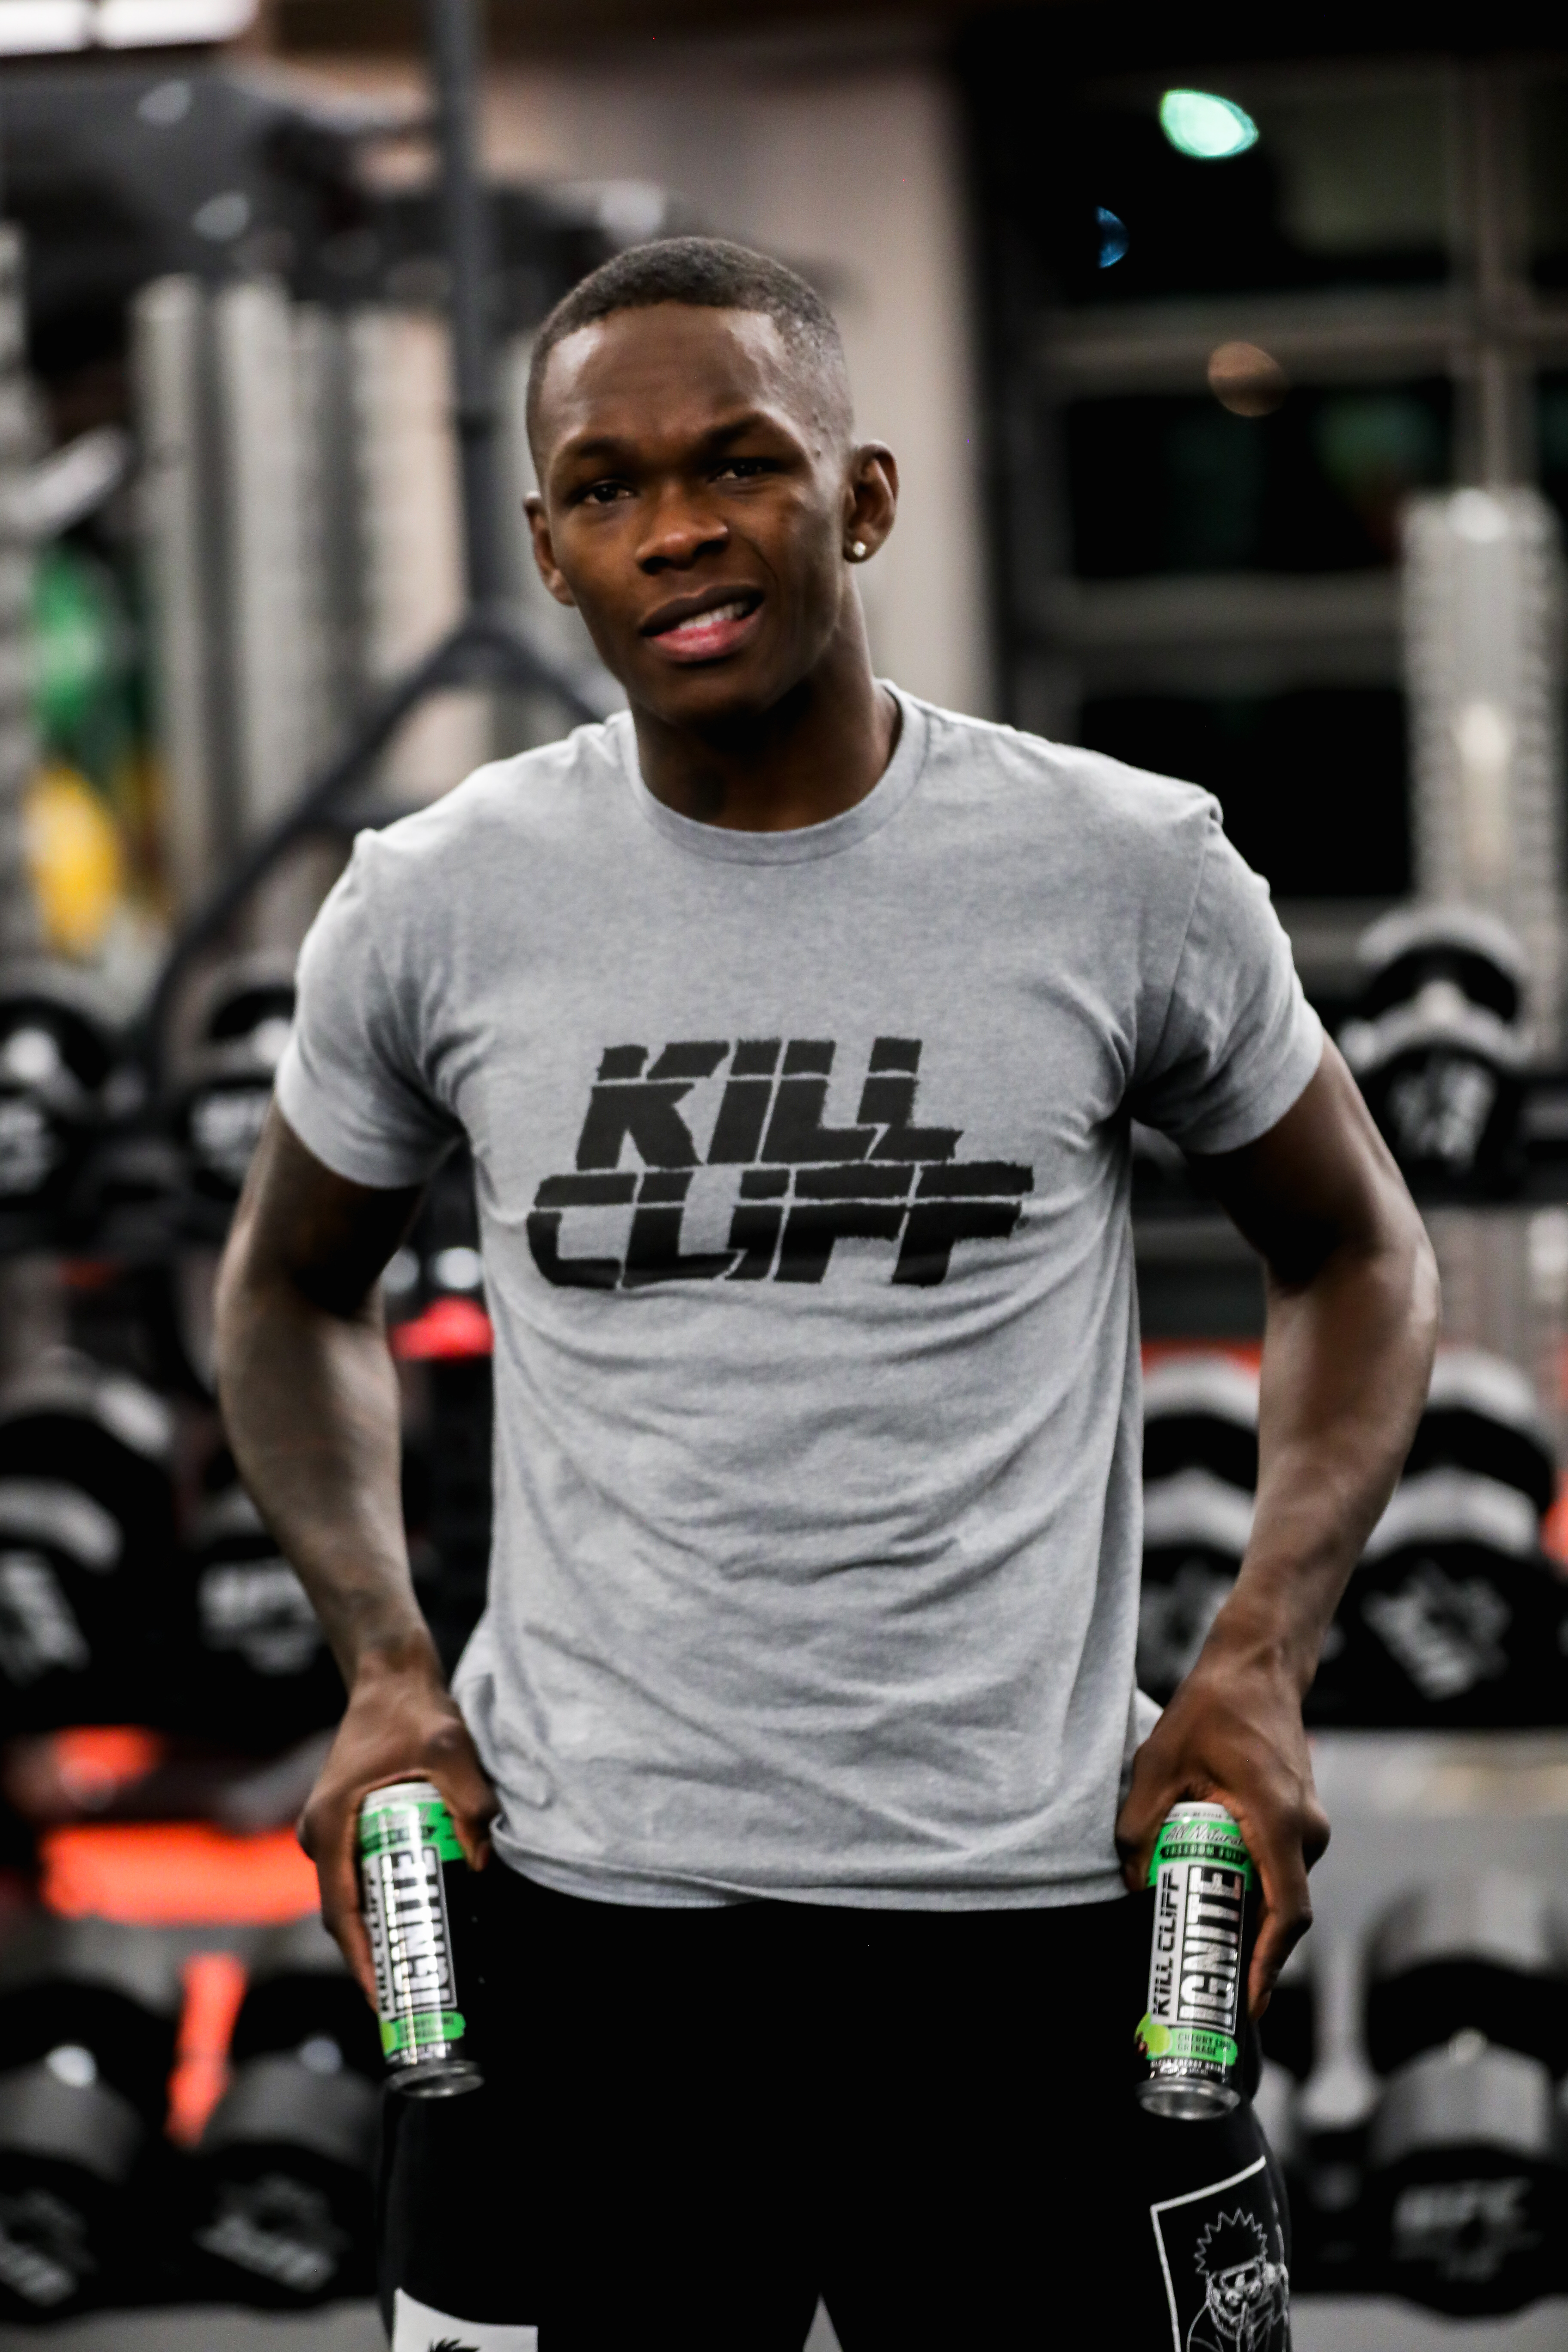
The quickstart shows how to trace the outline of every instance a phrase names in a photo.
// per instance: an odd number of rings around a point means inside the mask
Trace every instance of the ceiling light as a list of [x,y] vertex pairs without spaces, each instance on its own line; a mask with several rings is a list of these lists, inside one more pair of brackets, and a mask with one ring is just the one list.
[[1159,105],[1159,120],[1166,139],[1179,152],[1196,160],[1223,160],[1241,153],[1256,144],[1259,134],[1255,121],[1240,106],[1221,96],[1198,90],[1175,89],[1165,91]]

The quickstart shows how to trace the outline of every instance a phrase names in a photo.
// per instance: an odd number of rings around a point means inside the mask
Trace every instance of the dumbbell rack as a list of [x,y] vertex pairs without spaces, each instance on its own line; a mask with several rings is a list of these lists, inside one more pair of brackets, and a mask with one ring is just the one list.
[[[1568,1885],[1568,1733],[1567,1729],[1516,1732],[1325,1731],[1311,1739],[1318,1788],[1333,1826],[1332,1843],[1312,1877],[1314,1923],[1310,1940],[1310,1961],[1321,1979],[1338,1975],[1346,2008],[1362,2006],[1359,1962],[1370,1927],[1400,1895],[1430,1878],[1510,1869]],[[1451,2352],[1560,2352],[1568,2340],[1568,2296],[1549,2298],[1509,2317],[1459,2322],[1393,2299],[1324,2296],[1299,2299],[1294,2320],[1296,2352],[1425,2352],[1438,2343]]]

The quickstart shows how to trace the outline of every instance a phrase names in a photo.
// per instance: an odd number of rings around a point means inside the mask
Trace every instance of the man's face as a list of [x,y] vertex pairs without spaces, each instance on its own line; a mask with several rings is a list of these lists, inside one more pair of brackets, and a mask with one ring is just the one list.
[[672,725],[710,725],[766,712],[821,662],[844,622],[849,590],[845,550],[855,537],[878,545],[891,521],[894,473],[884,451],[851,451],[839,388],[762,314],[668,304],[619,313],[564,339],[549,356],[535,426],[542,497],[530,505],[542,574],[559,601],[578,604],[602,657],[637,705]]
[[1263,2262],[1259,2259],[1235,2266],[1217,2274],[1210,2283],[1215,2308],[1233,2329],[1238,2328],[1252,2309],[1264,2299],[1268,2285]]

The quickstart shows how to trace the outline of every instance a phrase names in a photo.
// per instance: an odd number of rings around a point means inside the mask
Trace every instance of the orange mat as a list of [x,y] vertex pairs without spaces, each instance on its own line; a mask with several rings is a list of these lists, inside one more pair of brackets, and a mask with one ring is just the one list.
[[47,1907],[64,1916],[98,1916],[127,1925],[152,1926],[269,1925],[285,1923],[318,1909],[315,1870],[288,1828],[243,1836],[199,1823],[107,1823],[58,1827],[39,1838],[40,1897]]

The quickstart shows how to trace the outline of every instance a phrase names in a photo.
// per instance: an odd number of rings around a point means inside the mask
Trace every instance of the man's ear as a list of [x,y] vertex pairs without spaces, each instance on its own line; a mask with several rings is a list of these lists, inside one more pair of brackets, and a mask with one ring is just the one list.
[[859,562],[877,552],[889,536],[896,516],[899,490],[898,461],[885,444],[870,443],[857,446],[850,455],[845,483],[845,532],[847,548],[858,548],[864,551],[854,559]]
[[575,599],[555,561],[552,536],[542,497],[531,492],[525,498],[524,506],[531,530],[533,556],[542,580],[552,597],[563,605],[575,607]]

